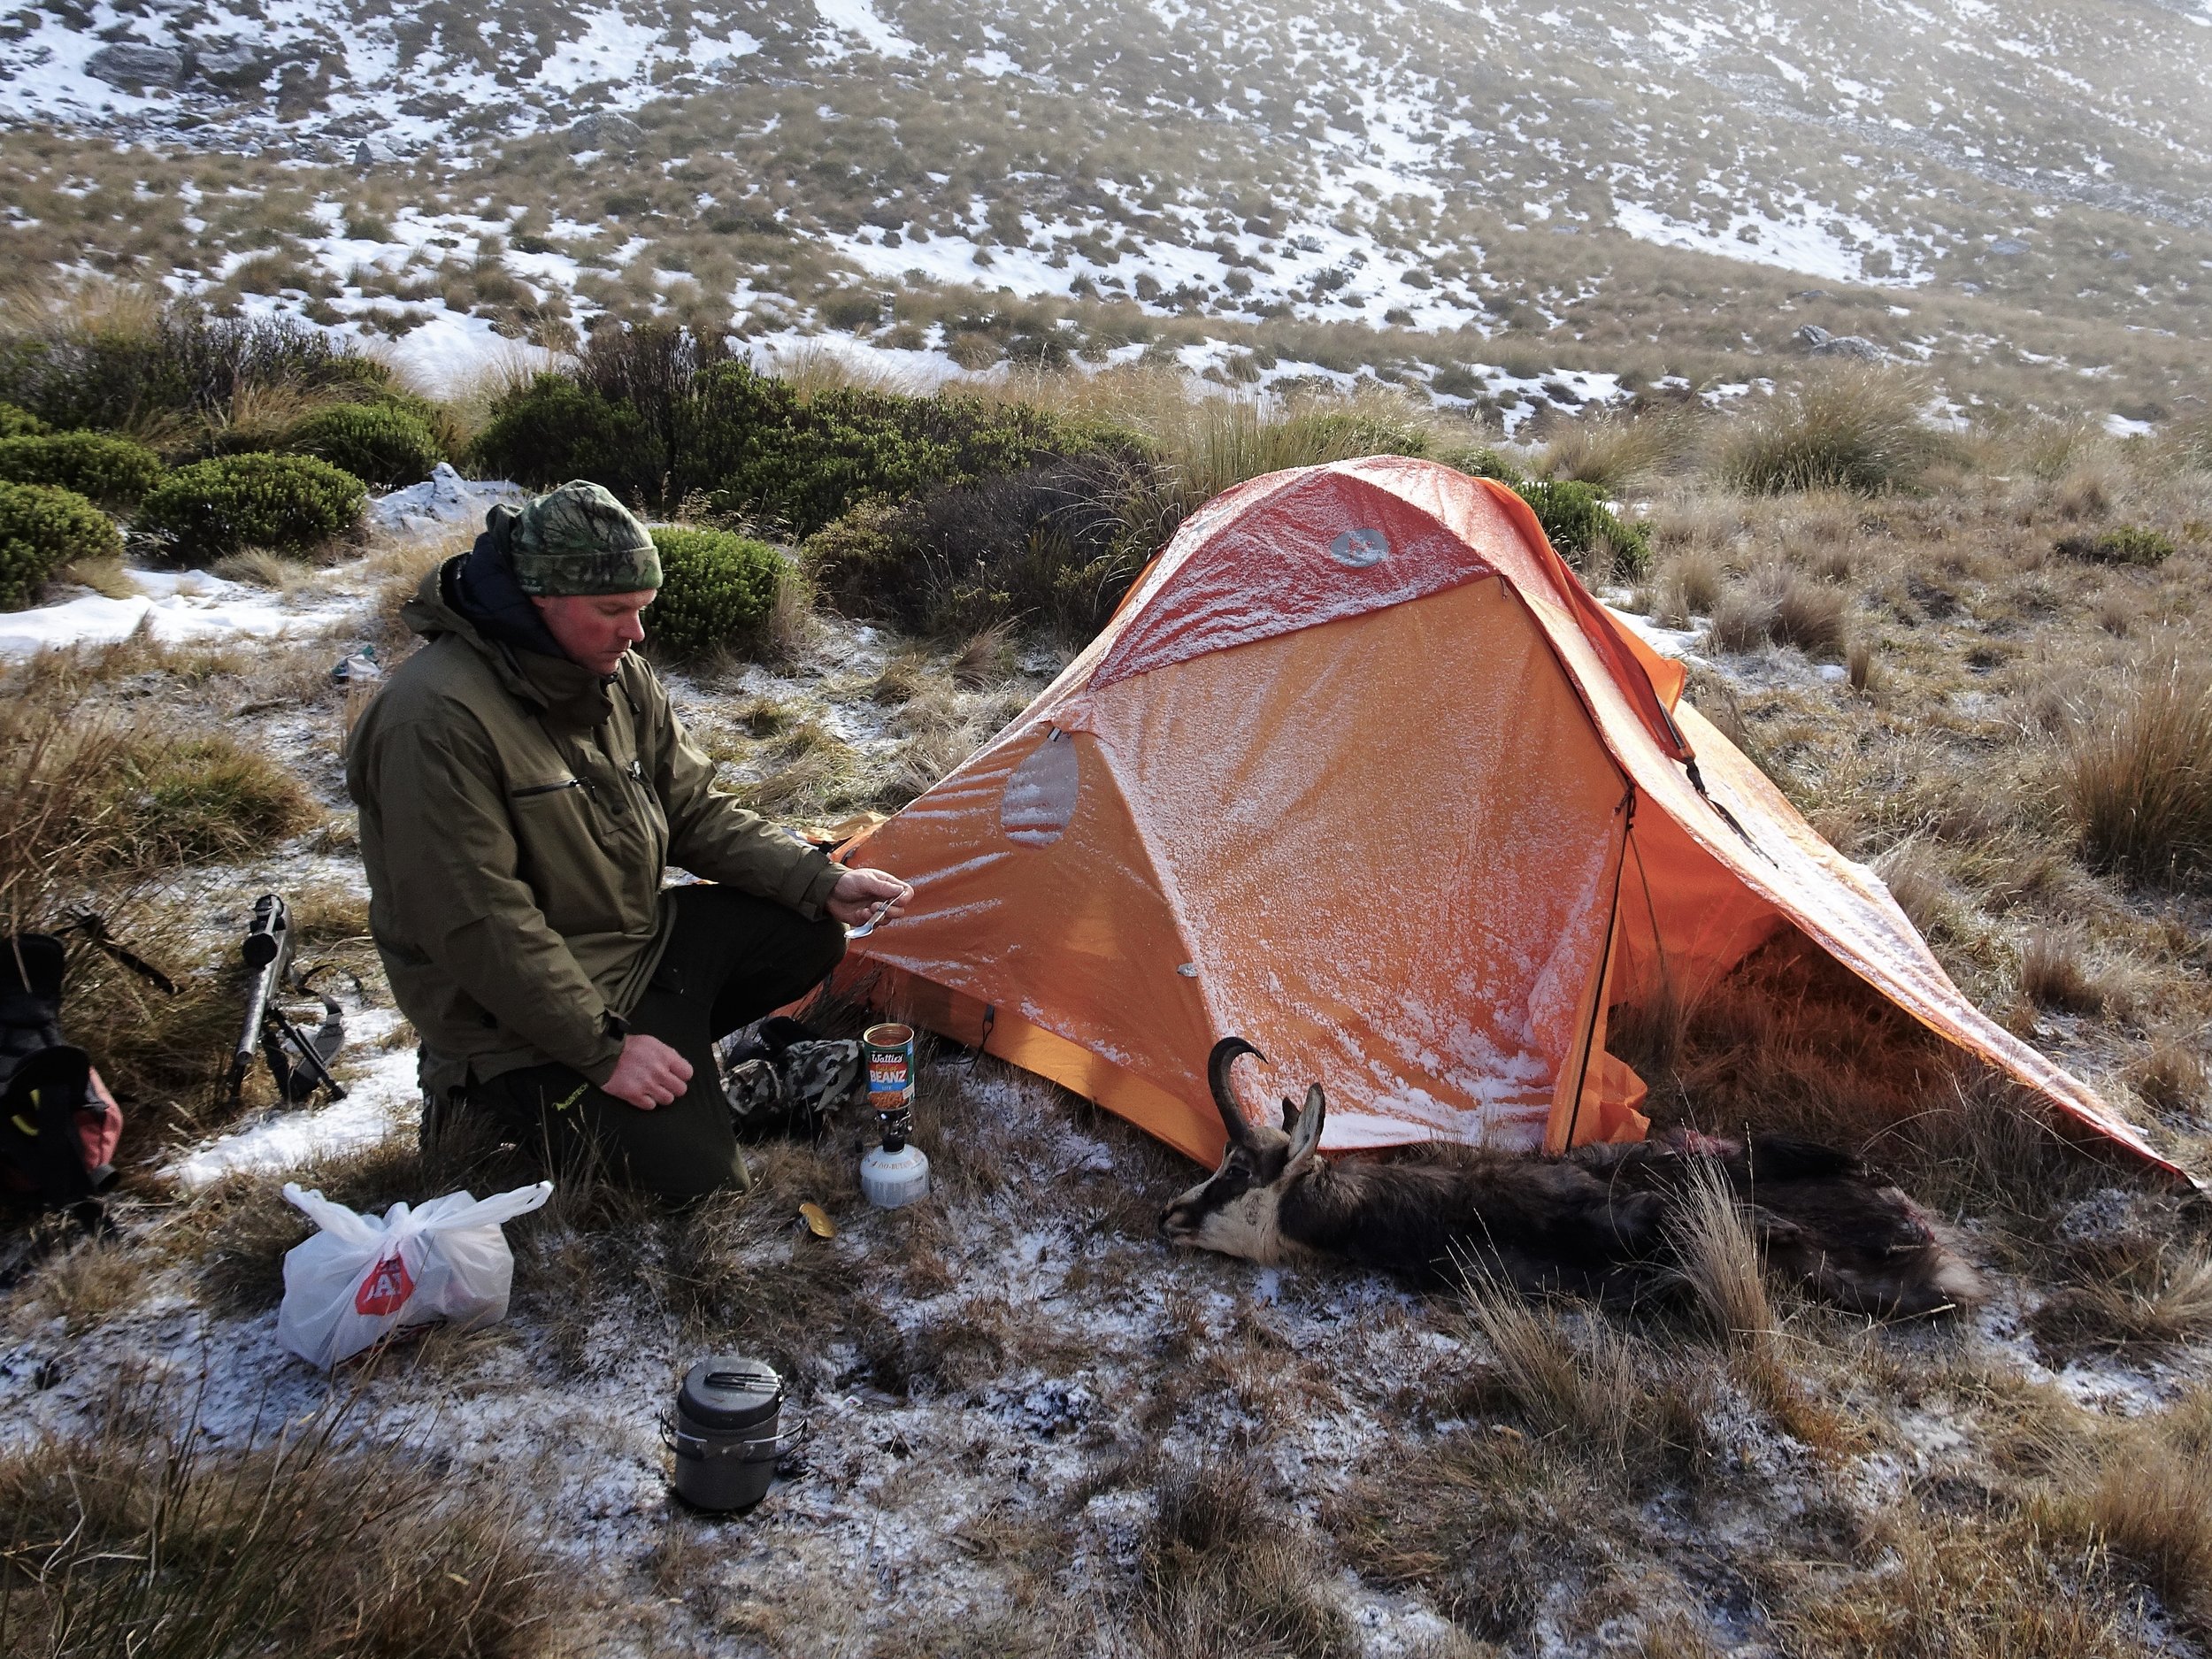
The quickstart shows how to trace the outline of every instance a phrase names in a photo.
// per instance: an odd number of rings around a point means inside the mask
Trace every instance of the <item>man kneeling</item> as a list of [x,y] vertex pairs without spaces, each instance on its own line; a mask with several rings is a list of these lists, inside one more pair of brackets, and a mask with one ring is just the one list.
[[[416,1027],[426,1110],[487,1113],[501,1133],[565,1157],[588,1145],[615,1176],[676,1198],[746,1180],[711,1048],[715,1039],[805,994],[843,955],[844,929],[887,901],[896,917],[911,888],[882,871],[843,869],[711,788],[712,764],[688,742],[652,669],[631,651],[662,574],[645,528],[599,486],[572,482],[522,507],[495,507],[472,551],[431,572],[403,617],[428,643],[396,670],[362,718],[349,744],[348,774],[372,895],[371,927],[399,1007]],[[663,891],[668,864],[705,879]]]

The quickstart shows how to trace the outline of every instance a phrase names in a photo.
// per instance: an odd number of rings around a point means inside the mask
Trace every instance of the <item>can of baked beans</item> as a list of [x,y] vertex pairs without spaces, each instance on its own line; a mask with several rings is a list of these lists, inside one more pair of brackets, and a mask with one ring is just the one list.
[[886,1117],[910,1112],[914,1096],[915,1034],[912,1026],[900,1023],[882,1023],[865,1029],[862,1040],[868,1076],[869,1109]]

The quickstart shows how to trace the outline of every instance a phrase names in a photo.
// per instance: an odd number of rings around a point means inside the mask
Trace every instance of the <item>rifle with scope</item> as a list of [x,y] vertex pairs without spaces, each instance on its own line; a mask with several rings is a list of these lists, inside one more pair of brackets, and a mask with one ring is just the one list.
[[323,1018],[311,1036],[303,1033],[278,1002],[291,974],[294,949],[288,908],[281,897],[271,892],[257,900],[241,949],[249,974],[244,1018],[233,1056],[229,1079],[229,1100],[236,1104],[257,1053],[266,1061],[281,1098],[288,1104],[304,1103],[320,1087],[333,1102],[345,1099],[346,1092],[331,1074],[328,1064],[345,1041],[342,1010],[328,995],[312,991],[306,975],[295,981],[296,988],[316,995],[324,1005]]

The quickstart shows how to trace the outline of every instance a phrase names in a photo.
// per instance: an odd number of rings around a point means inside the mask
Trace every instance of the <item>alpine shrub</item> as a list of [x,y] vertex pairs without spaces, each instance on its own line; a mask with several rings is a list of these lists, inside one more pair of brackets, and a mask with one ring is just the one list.
[[695,381],[695,407],[679,449],[680,475],[688,487],[710,488],[715,507],[777,523],[795,538],[811,534],[867,495],[899,498],[942,486],[968,484],[1098,446],[1102,435],[1074,429],[1036,408],[945,396],[918,397],[840,388],[803,399],[791,386],[733,362],[704,370]]
[[1081,645],[1102,627],[1156,546],[1149,535],[1133,535],[1124,508],[1133,474],[1113,457],[1092,454],[944,488],[895,506],[878,498],[864,499],[804,543],[801,557],[819,588],[849,614],[876,616],[905,628],[945,638],[966,638],[990,627],[1017,625],[1068,644]]
[[795,539],[812,534],[867,496],[898,499],[940,486],[972,483],[1066,455],[1123,449],[1136,442],[1125,434],[1065,421],[1036,408],[941,396],[919,397],[841,388],[810,392],[729,358],[725,349],[665,326],[600,330],[569,374],[545,374],[500,401],[472,452],[478,465],[540,488],[575,477],[600,482],[622,498],[672,507],[696,494],[707,496],[715,510],[776,526]]
[[159,480],[164,469],[160,457],[152,450],[125,438],[97,433],[80,431],[41,435],[21,435],[0,439],[0,481],[57,486],[113,509],[127,510],[135,505]]
[[45,424],[29,412],[12,403],[0,402],[0,439],[43,434],[47,429]]
[[1438,459],[1470,476],[1497,480],[1517,489],[1525,481],[1525,475],[1494,448],[1478,447],[1440,455]]
[[440,443],[428,425],[410,411],[390,403],[345,403],[327,406],[305,417],[290,429],[284,444],[288,449],[320,458],[380,488],[392,488],[421,482],[445,457]]
[[176,303],[154,311],[129,303],[91,314],[74,314],[21,333],[0,345],[0,395],[58,428],[125,428],[161,414],[206,414],[228,409],[242,387],[276,387],[308,391],[360,380],[359,359],[348,345],[309,323],[292,318],[230,319],[214,317],[190,303]]
[[1616,572],[1639,579],[1648,572],[1651,557],[1648,525],[1625,523],[1614,513],[1602,493],[1592,485],[1572,481],[1525,480],[1511,486],[1533,511],[1555,549],[1571,559],[1579,559],[1601,543],[1611,549]]
[[2096,563],[2148,566],[2159,564],[2174,555],[2177,544],[2166,534],[2143,526],[2126,525],[2096,534],[2073,534],[2060,539],[2054,543],[2054,550],[2062,557]]
[[62,565],[80,560],[120,557],[123,544],[115,523],[82,495],[61,488],[35,484],[0,483],[0,610],[19,610],[34,602],[45,581]]
[[702,657],[718,648],[742,649],[756,642],[775,602],[779,584],[788,578],[783,557],[764,543],[712,529],[678,527],[650,530],[662,566],[664,580],[657,598],[643,614],[647,648],[664,660],[677,661]]
[[366,495],[360,479],[314,457],[250,453],[211,458],[176,470],[144,498],[136,526],[165,540],[178,557],[198,564],[254,546],[292,554],[310,551],[353,528]]
[[625,500],[659,498],[663,470],[655,460],[650,435],[636,408],[560,374],[543,373],[495,404],[489,422],[472,445],[472,459],[486,472],[541,489],[576,478],[599,482]]

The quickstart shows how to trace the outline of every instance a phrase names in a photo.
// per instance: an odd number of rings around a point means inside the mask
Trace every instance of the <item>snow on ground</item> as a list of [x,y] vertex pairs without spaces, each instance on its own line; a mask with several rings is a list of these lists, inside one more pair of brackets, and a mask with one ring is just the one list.
[[132,569],[125,573],[139,592],[123,599],[92,594],[23,611],[0,613],[0,657],[25,657],[44,649],[119,642],[143,629],[150,638],[162,644],[197,644],[242,637],[261,639],[312,637],[337,626],[359,606],[359,595],[349,593],[306,599],[225,580],[200,571],[169,572]]
[[1778,214],[1725,208],[1717,217],[1725,223],[1693,223],[1672,219],[1645,204],[1617,197],[1612,207],[1616,226],[1638,240],[1778,267],[1838,282],[1891,287],[1914,287],[1933,280],[1921,253],[1859,216],[1816,203],[1801,195],[1780,203]]
[[833,59],[849,55],[851,49],[844,36],[858,40],[865,50],[887,58],[902,59],[914,57],[920,49],[878,15],[872,0],[814,0],[814,8],[830,38],[823,43],[824,55]]
[[420,1099],[413,1047],[388,1047],[404,1023],[396,1009],[366,1009],[347,1015],[347,1045],[332,1068],[347,1097],[310,1109],[276,1108],[252,1123],[215,1137],[170,1165],[165,1172],[187,1188],[197,1188],[233,1171],[260,1171],[280,1176],[319,1158],[357,1150],[412,1129],[419,1120]]

